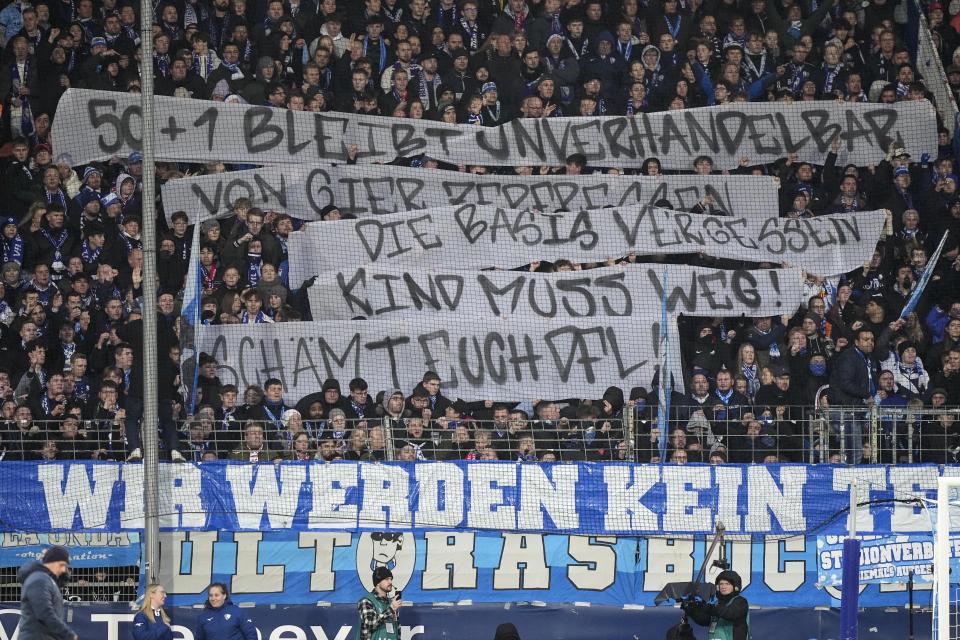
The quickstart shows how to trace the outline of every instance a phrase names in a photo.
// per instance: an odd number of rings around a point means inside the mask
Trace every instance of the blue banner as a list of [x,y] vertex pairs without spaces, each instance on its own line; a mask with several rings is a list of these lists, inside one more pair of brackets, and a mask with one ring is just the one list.
[[[437,638],[492,638],[498,624],[508,622],[515,624],[521,638],[561,640],[627,640],[664,638],[667,629],[679,622],[679,610],[669,607],[639,610],[597,606],[539,606],[511,603],[507,605],[437,606],[402,607],[400,615],[400,637],[406,640],[421,640]],[[356,607],[351,604],[329,606],[254,607],[247,610],[263,640],[352,640],[356,635]],[[838,615],[836,610],[773,609],[751,610],[751,625],[753,638],[783,638],[787,640],[824,640],[836,638]],[[131,639],[133,613],[124,605],[98,604],[73,608],[71,626],[81,639],[126,640]],[[906,636],[907,613],[901,610],[865,609],[860,614],[862,626],[871,630],[870,640],[900,640]],[[204,613],[202,609],[168,607],[176,639],[193,640],[197,618]],[[14,640],[19,622],[19,602],[0,606],[0,640]],[[929,613],[916,613],[916,640],[929,640],[931,621]],[[706,637],[706,629],[696,628],[697,637]]]
[[[372,570],[379,565],[389,567],[405,601],[420,605],[439,602],[579,602],[599,605],[653,607],[655,597],[668,583],[692,581],[703,560],[707,545],[703,536],[681,538],[568,536],[519,533],[433,531],[423,532],[220,532],[164,533],[161,539],[164,559],[177,569],[165,583],[172,605],[194,605],[204,603],[206,586],[215,581],[231,585],[234,600],[262,605],[284,605],[323,602],[348,605],[372,588]],[[727,554],[733,569],[742,574],[745,596],[756,605],[790,607],[838,606],[841,589],[819,584],[821,558],[815,536],[780,539],[772,538],[727,542]],[[900,606],[905,600],[905,584],[867,586],[860,597],[861,606]],[[930,585],[917,585],[916,602],[929,603]],[[911,536],[930,545],[933,537]],[[711,581],[717,572],[711,569],[706,578]]]
[[[871,503],[862,512],[859,528],[869,534],[930,532],[930,522],[916,498],[934,499],[940,468],[933,465],[887,466],[773,465],[656,465],[605,463],[422,462],[418,463],[293,462],[276,464],[214,462],[199,464],[161,464],[160,485],[161,528],[170,531],[272,531],[428,531],[437,529],[595,535],[710,534],[721,520],[729,534],[770,535],[843,534],[851,484],[855,478]],[[0,467],[0,528],[10,531],[136,531],[142,527],[142,464],[83,462],[42,464],[7,462]]]
[[[860,536],[860,554],[859,584],[878,584],[907,583],[911,574],[915,583],[932,583],[934,579],[933,567],[934,549],[934,539],[932,535],[889,535],[885,536]],[[839,536],[819,536],[817,540],[817,563],[820,585],[840,586],[843,567],[841,555],[845,538]],[[960,564],[957,553],[960,548],[960,538],[952,538],[950,547],[951,571],[956,575],[960,575]]]
[[80,533],[42,534],[9,532],[0,534],[0,567],[18,567],[30,560],[38,559],[46,548],[51,545],[66,545],[71,551],[71,567],[79,568],[131,567],[139,565],[141,554],[140,534],[136,532],[104,533]]

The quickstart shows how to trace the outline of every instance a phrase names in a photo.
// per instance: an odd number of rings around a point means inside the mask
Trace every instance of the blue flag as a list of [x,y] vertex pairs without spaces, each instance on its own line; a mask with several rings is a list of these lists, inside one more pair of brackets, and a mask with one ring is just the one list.
[[185,284],[181,314],[182,320],[184,324],[181,341],[181,380],[184,386],[189,379],[189,410],[191,414],[194,410],[196,403],[197,378],[199,373],[198,332],[201,326],[201,300],[202,296],[201,275],[199,267],[199,253],[201,229],[199,221],[195,224],[191,245],[189,266]]
[[929,260],[927,265],[908,301],[904,307],[900,315],[901,319],[905,318],[915,309],[924,290],[933,274],[946,240],[950,232],[946,230],[936,250]]

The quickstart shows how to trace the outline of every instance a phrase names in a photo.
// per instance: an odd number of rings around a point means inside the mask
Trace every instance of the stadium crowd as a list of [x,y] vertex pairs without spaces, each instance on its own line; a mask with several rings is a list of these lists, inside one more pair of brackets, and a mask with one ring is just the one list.
[[[316,396],[288,399],[279,380],[243,389],[220,383],[213,357],[200,355],[196,410],[179,374],[181,292],[190,259],[199,260],[204,323],[268,323],[311,319],[305,289],[291,290],[287,281],[287,239],[304,225],[343,218],[335,204],[324,208],[320,222],[305,222],[296,212],[261,211],[242,198],[233,203],[233,215],[193,227],[184,211],[158,215],[158,301],[143,301],[142,200],[140,154],[82,166],[55,152],[50,130],[58,99],[68,87],[139,93],[138,5],[123,0],[13,1],[0,11],[4,47],[0,73],[4,151],[0,293],[0,455],[5,459],[140,459],[143,377],[142,305],[157,304],[160,316],[160,424],[163,448],[170,459],[380,459],[390,445],[400,459],[625,459],[633,454],[624,439],[623,410],[635,410],[638,460],[657,460],[656,380],[632,389],[610,388],[600,400],[518,397],[516,403],[468,402],[443,396],[440,377],[429,371],[415,390],[368,390],[365,380],[327,381]],[[905,5],[886,0],[405,0],[177,0],[156,3],[153,67],[157,94],[313,111],[335,111],[494,126],[515,118],[617,115],[748,101],[827,100],[886,103],[933,98],[907,48]],[[822,167],[787,157],[773,165],[755,166],[745,157],[736,172],[778,176],[782,216],[799,218],[880,208],[890,215],[873,259],[853,272],[832,278],[807,277],[805,305],[792,316],[727,320],[687,318],[680,323],[688,393],[672,399],[670,453],[672,461],[765,462],[808,459],[807,426],[815,406],[857,408],[831,418],[833,436],[818,461],[838,461],[837,426],[845,425],[844,462],[865,460],[864,410],[870,404],[919,410],[960,405],[960,181],[949,131],[940,125],[938,156],[913,158],[895,143],[875,167],[838,166],[835,144]],[[952,416],[930,414],[908,432],[903,420],[885,422],[879,459],[898,462],[910,447],[921,461],[957,462],[960,431]],[[657,157],[637,169],[591,166],[576,153],[561,167],[453,167],[423,156],[395,161],[427,171],[532,173],[662,173]],[[960,91],[960,13],[934,0],[924,6],[955,96]],[[239,168],[213,160],[203,166],[157,162],[157,182]],[[917,308],[899,319],[938,242],[948,232],[946,244]],[[595,265],[535,262],[524,268],[540,271],[584,269]],[[730,267],[746,264],[684,255],[679,261]],[[689,171],[713,173],[711,158],[702,156]],[[199,256],[190,256],[193,233],[202,233]],[[713,208],[707,197],[696,210]]]

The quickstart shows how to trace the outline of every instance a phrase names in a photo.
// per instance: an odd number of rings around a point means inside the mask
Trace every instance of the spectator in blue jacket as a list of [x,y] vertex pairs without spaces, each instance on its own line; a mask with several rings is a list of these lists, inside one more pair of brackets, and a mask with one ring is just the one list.
[[256,627],[246,613],[232,603],[228,596],[226,585],[222,583],[212,583],[208,589],[208,598],[203,612],[199,615],[196,629],[194,635],[195,640],[259,640]]
[[142,609],[135,616],[133,622],[133,640],[173,640],[173,635],[170,624],[170,618],[163,608],[167,594],[162,584],[152,583],[146,589]]

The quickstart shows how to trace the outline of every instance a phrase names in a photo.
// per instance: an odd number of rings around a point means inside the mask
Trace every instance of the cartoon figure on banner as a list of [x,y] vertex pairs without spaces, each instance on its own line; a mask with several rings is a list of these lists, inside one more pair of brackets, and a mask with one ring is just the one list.
[[405,545],[405,534],[397,532],[373,532],[362,534],[357,542],[356,563],[358,576],[365,589],[370,590],[374,587],[371,581],[372,571],[381,566],[389,569],[393,574],[393,589],[403,589],[412,576],[416,558],[416,545],[413,536],[408,534]]

